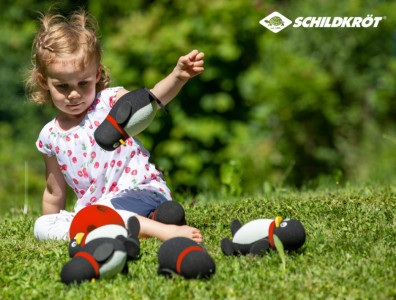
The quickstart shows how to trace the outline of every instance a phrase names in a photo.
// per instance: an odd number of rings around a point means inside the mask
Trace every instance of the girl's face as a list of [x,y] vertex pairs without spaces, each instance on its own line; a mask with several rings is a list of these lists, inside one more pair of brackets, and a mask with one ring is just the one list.
[[96,83],[100,80],[101,70],[93,60],[82,69],[80,63],[71,57],[67,57],[61,61],[57,61],[47,66],[46,71],[46,77],[41,80],[43,88],[47,89],[50,93],[54,105],[60,110],[64,117],[67,117],[73,119],[79,118],[84,115],[95,99],[96,91]]

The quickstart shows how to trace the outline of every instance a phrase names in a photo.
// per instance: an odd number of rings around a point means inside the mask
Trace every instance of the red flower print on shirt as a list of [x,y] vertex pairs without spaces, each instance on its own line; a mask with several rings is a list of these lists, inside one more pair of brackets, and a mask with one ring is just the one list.
[[90,200],[90,203],[93,203],[97,201],[97,198],[96,197],[92,197]]
[[138,172],[137,169],[134,169],[131,173],[131,175],[137,175]]
[[94,121],[94,124],[97,128],[100,124],[100,122],[98,121]]
[[72,160],[73,163],[77,163],[77,158],[75,157],[73,157]]
[[78,133],[74,134],[74,138],[77,138],[75,139],[79,138],[78,134],[76,134]]
[[110,192],[114,192],[118,191],[117,184],[117,182],[113,182],[109,189]]
[[147,164],[146,163],[145,167],[148,172],[149,170],[149,165]]
[[68,165],[64,164],[61,166],[61,170],[66,171],[67,170],[67,166]]
[[65,136],[67,137],[65,138],[68,143],[70,140],[71,140],[69,136]]
[[68,156],[71,156],[72,155],[72,151],[70,150],[66,151],[68,152]]
[[109,104],[110,108],[112,108],[114,104],[113,100],[114,96],[111,96],[109,99]]
[[118,167],[121,167],[122,165],[122,161],[118,161],[117,164]]
[[129,157],[133,158],[136,154],[135,150],[134,152],[133,150],[131,153],[131,156]]
[[59,147],[57,145],[55,148],[56,153],[59,154]]
[[104,186],[101,190],[102,194],[104,194],[106,190],[106,188]]
[[43,146],[43,144],[41,140],[39,140],[39,148],[42,148]]
[[107,168],[108,167],[108,163],[106,162],[104,166],[104,168]]
[[52,149],[52,144],[50,142],[49,147],[49,149]]
[[112,160],[110,163],[110,167],[114,167],[115,163],[115,160]]
[[132,146],[133,145],[133,141],[132,138],[129,138],[127,141],[128,146]]
[[94,152],[91,153],[91,157],[93,160],[96,156],[96,153]]
[[99,162],[95,162],[94,167],[95,169],[99,168]]
[[80,183],[78,182],[77,179],[73,178],[73,182],[76,184]]
[[125,170],[126,173],[129,173],[131,171],[130,167],[126,167]]
[[83,156],[86,157],[87,155],[86,151],[85,153],[84,151]]
[[121,152],[121,147],[118,147],[116,151],[118,154]]
[[95,142],[95,139],[91,136],[89,137],[90,139],[91,146],[94,146]]
[[83,172],[84,178],[88,178],[88,176],[87,169],[85,168],[83,168]]

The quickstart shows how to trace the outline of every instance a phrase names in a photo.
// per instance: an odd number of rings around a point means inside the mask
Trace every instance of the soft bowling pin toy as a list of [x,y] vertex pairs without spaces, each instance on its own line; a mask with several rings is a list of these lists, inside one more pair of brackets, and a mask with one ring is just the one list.
[[165,224],[186,225],[185,213],[184,209],[178,202],[174,201],[167,201],[163,203],[147,217],[151,219]]
[[157,105],[159,105],[166,113],[167,111],[158,98],[148,89],[144,88],[131,91],[122,96],[114,105],[105,119],[94,132],[94,137],[99,146],[108,151],[112,151],[119,147],[121,144],[125,146],[125,142],[130,136],[134,136],[138,134],[148,127],[154,118],[157,110]]
[[109,278],[123,271],[127,272],[127,261],[139,255],[140,251],[140,243],[138,239],[138,235],[140,230],[140,225],[137,217],[131,217],[128,221],[128,229],[122,226],[114,224],[104,225],[93,230],[88,233],[82,232],[76,234],[69,244],[69,253],[71,260],[64,265],[61,271],[61,282],[68,284],[75,282],[80,283],[87,280],[94,280],[100,278]]
[[193,278],[207,278],[215,273],[215,263],[204,247],[198,244],[194,241],[190,239],[182,237],[175,237],[164,242],[158,250],[158,260],[159,266],[157,271],[159,275],[174,275],[172,274],[180,275],[188,279]]
[[271,249],[276,249],[274,241],[274,234],[279,238],[283,245],[285,250],[297,250],[304,244],[306,236],[305,230],[302,224],[298,220],[292,219],[287,219],[283,220],[280,216],[273,219],[259,219],[251,221],[242,226],[238,220],[231,221],[231,226],[232,240],[225,238],[221,240],[221,249],[225,255],[251,254],[256,255],[263,255],[263,253]]

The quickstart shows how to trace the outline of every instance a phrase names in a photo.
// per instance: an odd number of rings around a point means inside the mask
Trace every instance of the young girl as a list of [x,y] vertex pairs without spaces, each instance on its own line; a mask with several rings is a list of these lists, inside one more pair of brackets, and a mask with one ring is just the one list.
[[[149,214],[165,201],[171,201],[171,194],[161,174],[149,160],[149,154],[138,139],[132,137],[126,141],[127,147],[120,147],[115,151],[108,152],[100,148],[94,140],[94,131],[106,117],[114,103],[128,91],[121,87],[107,88],[109,77],[101,63],[101,50],[96,34],[94,23],[84,11],[75,12],[69,19],[59,15],[45,16],[41,20],[41,28],[37,34],[34,43],[34,64],[27,82],[27,87],[33,100],[39,104],[50,102],[59,110],[59,114],[42,129],[36,144],[38,150],[42,152],[46,167],[46,186],[43,197],[43,215],[35,223],[34,233],[37,239],[67,239],[70,224],[76,212],[90,204],[100,204],[108,206],[116,210],[126,222],[130,216],[136,215],[140,222],[141,236],[156,237],[163,241],[176,236],[184,236],[201,243],[203,237],[198,229],[188,226],[167,225],[147,218]],[[187,55],[180,57],[174,70],[164,79],[155,85],[150,91],[159,98],[164,105],[174,98],[187,80],[203,72],[203,53],[194,50]],[[78,198],[74,212],[65,211],[67,184],[73,189]]]

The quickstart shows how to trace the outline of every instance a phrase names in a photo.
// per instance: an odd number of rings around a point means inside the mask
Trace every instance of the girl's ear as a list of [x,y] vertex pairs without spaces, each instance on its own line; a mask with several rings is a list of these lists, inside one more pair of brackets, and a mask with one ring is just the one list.
[[38,73],[37,75],[38,79],[38,82],[41,87],[46,90],[50,90],[49,89],[46,78],[44,76],[42,73]]
[[98,83],[100,81],[103,67],[104,66],[100,65],[97,71],[96,78],[96,83]]

